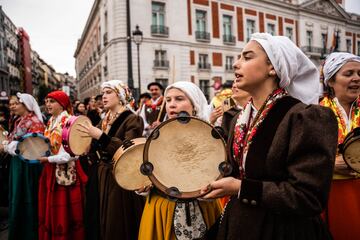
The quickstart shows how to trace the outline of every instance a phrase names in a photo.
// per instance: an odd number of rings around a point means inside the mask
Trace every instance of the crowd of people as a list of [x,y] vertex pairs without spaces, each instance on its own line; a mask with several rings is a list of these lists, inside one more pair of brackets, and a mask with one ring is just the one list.
[[[192,82],[176,81],[165,88],[155,81],[147,85],[148,92],[141,95],[136,108],[130,89],[120,79],[102,82],[100,95],[71,103],[69,97],[63,91],[53,91],[46,96],[45,105],[46,111],[42,111],[33,96],[25,93],[19,93],[9,99],[9,116],[6,120],[7,139],[0,144],[1,160],[9,165],[8,174],[1,168],[1,196],[8,195],[8,202],[2,199],[2,204],[9,205],[9,239],[73,240],[92,239],[96,240],[127,239],[151,240],[156,239],[177,240],[196,239],[340,239],[352,239],[360,234],[360,229],[356,226],[360,221],[360,174],[346,164],[338,147],[349,133],[360,126],[360,57],[347,53],[331,53],[324,62],[321,73],[303,52],[288,37],[271,35],[264,33],[254,33],[234,64],[234,80],[231,87],[232,95],[219,106],[209,104],[199,87]],[[169,198],[153,184],[131,191],[121,188],[114,179],[112,158],[117,150],[134,138],[147,137],[163,122],[176,118],[182,112],[223,129],[223,137],[226,142],[228,159],[232,169],[231,174],[215,181],[201,189],[202,197],[194,199],[183,199]],[[85,115],[91,120],[91,124],[82,124],[79,131],[92,139],[90,148],[85,155],[73,156],[65,150],[61,132],[72,115]],[[16,150],[22,136],[29,133],[40,133],[49,139],[51,154],[38,158],[39,164],[30,163],[20,157]],[[321,96],[320,78],[325,86]],[[178,144],[169,140],[169,144]]]

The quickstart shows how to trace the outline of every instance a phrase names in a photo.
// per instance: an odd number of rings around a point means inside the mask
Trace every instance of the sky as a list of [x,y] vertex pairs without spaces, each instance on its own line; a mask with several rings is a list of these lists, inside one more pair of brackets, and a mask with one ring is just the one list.
[[[77,41],[81,36],[93,4],[94,0],[0,0],[0,4],[5,12],[17,27],[23,27],[30,37],[30,42],[32,49],[36,51],[48,64],[52,65],[57,72],[63,73],[68,72],[70,75],[75,76],[75,60],[73,56],[77,45]],[[360,0],[345,0],[345,7],[348,12],[352,12],[360,14]]]
[[31,48],[37,52],[43,60],[53,67],[58,72],[64,73],[66,72],[75,77],[75,60],[73,56],[75,51],[78,39],[80,38],[84,28],[94,0],[0,0],[0,4],[7,15],[17,27],[23,27],[30,37],[30,42]]

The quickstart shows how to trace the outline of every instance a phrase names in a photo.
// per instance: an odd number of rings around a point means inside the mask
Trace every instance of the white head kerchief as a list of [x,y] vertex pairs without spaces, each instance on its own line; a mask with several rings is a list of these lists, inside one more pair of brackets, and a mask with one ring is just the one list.
[[19,101],[25,105],[28,110],[29,111],[34,113],[41,122],[43,122],[43,120],[40,108],[37,102],[33,96],[29,94],[25,93],[19,93],[19,91],[16,95],[19,99]]
[[130,90],[127,85],[124,84],[123,81],[119,80],[108,80],[110,81],[103,82],[101,86],[102,89],[107,88],[109,88],[113,90],[117,93],[122,104],[128,108],[129,110],[133,111],[133,110],[130,103],[133,101],[133,98]]
[[168,91],[173,88],[179,89],[187,95],[192,103],[196,112],[196,117],[197,117],[205,121],[209,121],[209,117],[208,104],[206,99],[203,93],[198,86],[191,82],[183,81],[178,81],[168,86],[165,91],[165,98],[166,96]]
[[329,79],[330,79],[339,71],[341,67],[347,63],[347,62],[352,61],[360,62],[360,57],[350,53],[344,52],[335,52],[333,53],[329,54],[325,61],[323,68],[324,79],[324,83],[327,87],[328,83]]
[[263,47],[280,80],[280,87],[286,89],[289,94],[307,104],[317,104],[320,91],[319,77],[319,73],[316,67],[306,55],[288,38],[284,36],[273,36],[267,33],[254,33],[250,40],[255,40]]

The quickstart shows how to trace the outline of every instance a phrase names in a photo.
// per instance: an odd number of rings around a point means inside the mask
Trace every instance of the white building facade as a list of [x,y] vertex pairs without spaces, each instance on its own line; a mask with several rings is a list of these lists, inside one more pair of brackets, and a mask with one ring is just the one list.
[[[339,43],[338,51],[347,51],[360,55],[360,16],[348,13],[343,9],[344,1],[326,0],[295,1],[255,0],[130,0],[130,24],[132,32],[137,24],[143,34],[143,40],[140,46],[140,63],[138,67],[136,43],[132,42],[132,59],[134,88],[138,88],[138,69],[140,65],[141,82],[141,92],[145,92],[147,84],[154,81],[159,82],[166,86],[176,81],[191,81],[200,86],[207,98],[211,99],[215,91],[212,86],[218,86],[222,83],[233,80],[232,65],[253,32],[268,32],[274,35],[284,35],[290,37],[318,66],[333,45],[334,36],[338,36]],[[93,7],[75,53],[76,62],[77,82],[80,94],[79,99],[100,93],[100,86],[102,82],[112,79],[119,79],[128,83],[126,0],[95,0]]]

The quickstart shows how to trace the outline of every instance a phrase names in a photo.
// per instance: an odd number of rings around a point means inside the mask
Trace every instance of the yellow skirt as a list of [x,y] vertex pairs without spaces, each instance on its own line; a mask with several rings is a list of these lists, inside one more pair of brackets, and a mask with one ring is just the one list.
[[[173,226],[173,217],[176,203],[165,198],[155,193],[152,192],[150,202],[146,201],[141,220],[138,239],[141,240],[172,240],[176,239]],[[199,201],[199,204],[208,230],[220,216],[222,211],[222,208],[218,200],[215,200],[211,202]]]

